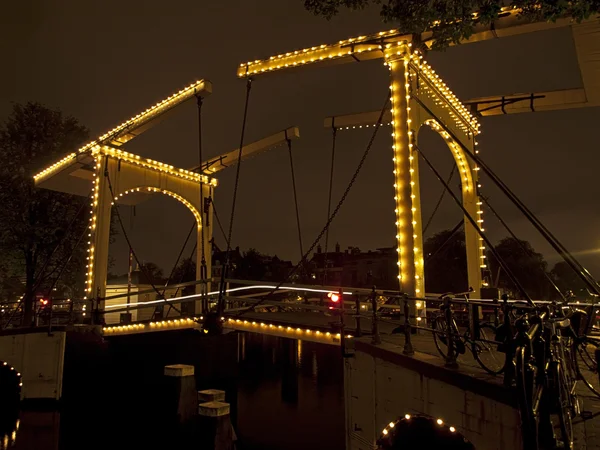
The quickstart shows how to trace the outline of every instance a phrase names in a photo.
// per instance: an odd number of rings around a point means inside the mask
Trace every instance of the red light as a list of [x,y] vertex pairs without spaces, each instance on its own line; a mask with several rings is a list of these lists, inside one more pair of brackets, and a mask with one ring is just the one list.
[[340,297],[338,294],[334,293],[328,293],[328,297],[330,298],[332,302],[337,303],[339,301]]
[[48,304],[48,300],[44,299],[40,299],[40,303],[43,305],[47,305]]

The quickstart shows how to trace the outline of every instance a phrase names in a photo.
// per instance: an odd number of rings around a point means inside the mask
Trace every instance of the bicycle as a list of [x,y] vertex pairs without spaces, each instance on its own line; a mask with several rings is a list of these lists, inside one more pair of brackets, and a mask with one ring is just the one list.
[[514,323],[517,330],[515,338],[516,349],[515,354],[517,397],[522,423],[522,431],[525,448],[538,449],[540,444],[545,447],[557,445],[551,416],[557,416],[560,433],[560,441],[565,449],[572,450],[574,445],[572,418],[579,413],[579,405],[575,391],[576,383],[569,367],[571,357],[568,353],[568,347],[564,342],[564,334],[570,327],[570,319],[554,314],[551,318],[549,309],[531,318],[534,323],[530,326],[528,318],[523,316]]
[[[454,350],[457,355],[465,354],[468,347],[477,363],[487,372],[493,375],[498,375],[504,371],[506,357],[498,348],[499,343],[495,341],[496,327],[490,322],[477,322],[475,329],[475,336],[471,336],[470,326],[462,335],[451,311],[451,296],[441,296],[444,301],[440,307],[440,314],[432,319],[433,334],[435,346],[442,357],[446,360],[448,365],[454,365]],[[474,322],[468,298],[464,300],[469,310],[470,323]]]
[[600,349],[600,337],[589,336],[587,332],[590,327],[588,315],[584,310],[575,310],[570,316],[572,327],[570,334],[572,341],[572,363],[576,373],[577,379],[581,380],[586,387],[596,396],[600,398],[600,379],[597,354]]

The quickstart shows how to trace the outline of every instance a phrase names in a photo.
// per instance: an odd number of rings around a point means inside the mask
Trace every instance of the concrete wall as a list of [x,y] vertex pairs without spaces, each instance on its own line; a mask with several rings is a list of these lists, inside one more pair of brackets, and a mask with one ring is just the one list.
[[36,332],[20,332],[16,334],[0,336],[0,359],[9,362],[18,371],[22,374],[22,399],[60,399],[62,392],[63,371],[66,336],[66,331],[54,331],[49,336],[46,330]]
[[355,357],[345,359],[345,393],[347,438],[346,449],[351,450],[371,450],[387,424],[406,414],[422,414],[441,419],[447,424],[454,427],[473,443],[477,450],[520,450],[522,446],[519,426],[520,420],[510,392],[502,387],[430,364],[401,354],[401,350],[376,347],[357,341]]

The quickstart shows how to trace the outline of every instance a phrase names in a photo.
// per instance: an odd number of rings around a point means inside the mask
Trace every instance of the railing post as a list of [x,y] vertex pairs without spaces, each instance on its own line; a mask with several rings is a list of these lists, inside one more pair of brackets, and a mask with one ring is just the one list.
[[495,298],[493,299],[494,309],[494,325],[496,329],[498,328],[499,324],[499,303],[497,298]]
[[447,296],[444,300],[445,316],[446,326],[448,345],[447,344],[448,352],[446,358],[445,366],[449,368],[458,368],[454,346],[453,321],[451,306],[451,298]]
[[345,307],[343,297],[343,291],[341,287],[338,292],[339,296],[340,308],[340,345],[343,357],[347,356],[346,355],[346,347],[345,342],[346,344],[345,333]]
[[371,297],[372,307],[372,339],[371,343],[374,345],[378,345],[381,344],[381,339],[379,333],[378,327],[377,312],[376,287],[373,285]]
[[414,355],[414,351],[411,340],[411,334],[410,311],[407,294],[404,294],[404,326],[405,342],[403,352],[403,354],[410,356]]
[[510,320],[510,306],[508,302],[508,296],[504,294],[502,298],[503,302],[502,306],[503,314],[503,322],[505,337],[504,341],[505,351],[504,377],[503,381],[504,387],[511,387],[514,379],[516,370],[514,361],[515,353],[515,344],[512,326]]
[[356,337],[361,337],[362,335],[361,325],[360,318],[360,307],[361,305],[360,298],[357,294],[355,303],[356,311],[355,319],[356,321]]

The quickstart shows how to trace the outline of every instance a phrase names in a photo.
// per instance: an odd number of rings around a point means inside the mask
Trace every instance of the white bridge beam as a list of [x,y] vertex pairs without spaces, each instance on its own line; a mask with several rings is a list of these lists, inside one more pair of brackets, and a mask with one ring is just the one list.
[[[242,160],[248,159],[261,153],[277,147],[284,144],[289,140],[297,140],[300,136],[298,127],[291,127],[271,135],[242,147]],[[212,174],[236,164],[237,164],[239,156],[239,148],[216,157],[211,158],[207,161],[202,163],[202,166],[196,166],[188,170],[197,172],[200,168],[203,173]]]

